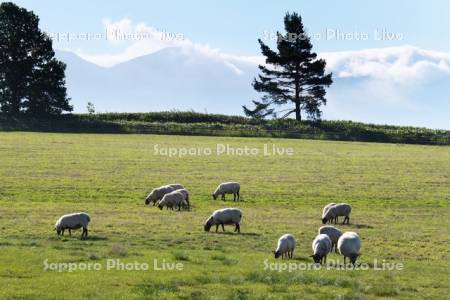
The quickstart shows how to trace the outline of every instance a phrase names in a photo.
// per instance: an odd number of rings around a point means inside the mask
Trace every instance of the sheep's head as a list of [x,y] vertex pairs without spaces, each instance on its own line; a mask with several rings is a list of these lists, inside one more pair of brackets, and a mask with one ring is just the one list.
[[326,224],[328,220],[327,219],[325,216],[323,219],[322,217],[322,223],[325,224]]
[[56,227],[55,225],[54,232],[55,230],[58,236],[60,235],[62,231],[61,228],[60,229],[57,225]]
[[183,208],[187,209],[191,208],[190,207],[189,203],[185,200],[183,200],[182,205]]
[[145,204],[147,205],[151,202],[153,202],[151,201],[155,202],[156,198],[155,190],[151,190],[153,191],[145,198]]
[[158,204],[158,207],[161,211],[163,208],[163,206],[161,202]]
[[213,200],[216,200],[217,199],[217,195],[214,193],[212,194]]
[[315,255],[311,255],[311,256],[313,259],[315,263],[320,263],[322,258],[323,257],[318,254],[313,254]]
[[349,255],[351,256],[349,257],[352,264],[355,265],[357,257],[360,255],[358,254],[351,254],[353,255]]
[[280,257],[281,256],[281,252],[279,251],[273,251],[274,255],[274,256],[276,259]]
[[213,222],[213,217],[211,216],[206,222],[204,225],[204,229],[206,232],[210,232],[209,231],[212,226],[214,221]]

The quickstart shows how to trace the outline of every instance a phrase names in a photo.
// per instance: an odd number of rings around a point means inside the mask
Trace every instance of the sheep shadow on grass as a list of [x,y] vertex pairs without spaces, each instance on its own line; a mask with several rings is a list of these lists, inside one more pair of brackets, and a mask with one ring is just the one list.
[[[90,241],[103,241],[108,240],[108,238],[104,236],[98,236],[94,235],[85,237],[82,237],[75,235],[70,236],[66,235],[68,236],[62,236],[58,239],[64,242],[65,242],[73,240]],[[57,240],[58,238],[59,237],[54,238]]]
[[252,232],[244,232],[238,233],[231,230],[229,231],[224,231],[226,232],[220,231],[217,232],[213,231],[210,233],[217,234],[233,235],[250,236],[261,236],[261,234]]
[[359,229],[364,228],[369,229],[373,229],[374,227],[370,225],[364,224],[351,224],[354,226]]
[[93,236],[89,236],[85,239],[87,240],[92,241],[101,241],[108,240],[108,237],[104,236],[98,236],[94,235]]

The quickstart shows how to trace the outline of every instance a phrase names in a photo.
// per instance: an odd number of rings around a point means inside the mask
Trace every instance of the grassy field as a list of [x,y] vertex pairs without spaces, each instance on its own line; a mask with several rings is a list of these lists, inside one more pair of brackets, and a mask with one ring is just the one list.
[[[180,298],[185,299],[374,299],[380,297],[406,299],[445,299],[450,293],[450,147],[278,139],[135,135],[22,133],[0,133],[0,299],[61,299],[65,298],[106,299]],[[362,239],[360,263],[369,266],[368,270],[347,270],[334,267],[317,270],[276,271],[265,268],[267,263],[294,263],[298,266],[311,263],[311,243],[319,227],[322,206],[330,202],[347,202],[354,205],[350,225],[338,225],[345,231],[357,231]],[[183,183],[191,192],[193,210],[179,212],[162,210],[144,205],[144,198],[152,187],[175,182]],[[202,224],[212,211],[227,206],[236,206],[243,210],[242,234],[233,234],[229,226],[226,233],[204,233]],[[58,237],[52,229],[58,216],[73,211],[86,211],[91,215],[90,238],[84,241],[79,240],[80,230],[72,237]],[[238,147],[254,147],[261,150],[264,144],[293,148],[293,156],[248,156],[214,155],[217,143]],[[213,201],[210,195],[218,183],[233,179],[241,183],[242,203]],[[295,235],[298,245],[292,261],[276,261],[271,254],[280,235],[289,232]],[[214,149],[212,155],[176,157],[161,156],[154,153],[154,144],[164,147],[201,147]],[[100,270],[77,270],[73,272],[44,271],[45,261],[53,266],[57,263],[77,263],[81,266],[101,266]],[[107,259],[150,265],[148,271],[107,269]],[[375,270],[374,259],[392,264],[403,264],[403,270]],[[181,263],[184,270],[154,270],[154,258],[159,268],[164,263]],[[336,254],[331,254],[328,260],[343,260]]]

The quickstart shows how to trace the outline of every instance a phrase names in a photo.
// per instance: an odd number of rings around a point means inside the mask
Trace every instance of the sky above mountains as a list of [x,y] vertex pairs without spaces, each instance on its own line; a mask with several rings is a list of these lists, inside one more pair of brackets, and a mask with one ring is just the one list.
[[[257,97],[250,84],[256,73],[256,65],[263,62],[257,41],[258,37],[270,45],[275,45],[276,30],[282,30],[282,19],[286,11],[300,12],[316,52],[327,60],[327,68],[335,74],[335,81],[328,94],[328,104],[324,111],[324,117],[334,119],[347,119],[379,123],[404,124],[443,128],[450,128],[445,114],[450,114],[447,86],[450,82],[450,31],[450,4],[446,1],[374,1],[370,3],[356,0],[338,1],[196,1],[195,5],[184,1],[130,1],[113,3],[109,1],[72,2],[24,0],[15,3],[33,11],[41,17],[40,26],[54,39],[54,48],[65,51],[58,54],[68,63],[68,79],[69,91],[78,111],[83,111],[87,101],[93,101],[103,111],[154,110],[172,108],[191,108],[202,111],[233,113],[242,113],[240,106]],[[186,92],[175,93],[165,81],[175,84]],[[90,86],[78,72],[92,72],[88,77],[92,80]],[[185,81],[178,73],[191,77]],[[231,103],[231,107],[222,105],[223,101]],[[135,98],[123,100],[118,96]],[[161,97],[166,105],[160,105]],[[67,51],[77,55],[72,57]],[[127,74],[127,79],[119,73]]]

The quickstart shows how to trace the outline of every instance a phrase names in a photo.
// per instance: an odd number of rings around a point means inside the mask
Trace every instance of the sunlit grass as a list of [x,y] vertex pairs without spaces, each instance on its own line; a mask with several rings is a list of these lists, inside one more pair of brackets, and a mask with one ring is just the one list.
[[[448,147],[336,142],[278,139],[191,137],[138,135],[119,135],[0,133],[0,298],[104,298],[178,298],[191,299],[302,298],[310,299],[321,298],[372,299],[380,297],[415,298],[445,298],[450,291],[450,270],[448,241],[450,236],[450,152]],[[320,225],[321,208],[328,202],[345,202],[354,205],[349,226],[338,225],[341,229],[356,231],[362,236],[362,255],[359,262],[369,264],[370,270],[328,270],[283,272],[264,270],[265,262],[275,262],[271,254],[280,235],[287,232],[294,234],[298,244],[292,263],[310,263],[311,242]],[[216,143],[262,148],[264,143],[294,148],[294,156],[187,156],[180,159],[154,155],[153,145],[172,147],[216,147]],[[183,183],[191,192],[193,210],[181,212],[162,210],[144,205],[144,197],[152,187],[173,182]],[[204,233],[201,225],[212,211],[225,206],[237,206],[243,210],[242,235],[232,234],[233,228],[228,226],[226,234]],[[57,237],[52,228],[59,215],[74,211],[86,211],[91,215],[90,238],[84,242],[79,239],[80,231],[75,231],[72,237]],[[211,195],[218,182],[233,180],[241,182],[242,203],[213,201]],[[101,264],[102,270],[65,272],[43,271],[46,258],[48,263],[68,263]],[[111,258],[124,263],[148,263],[149,271],[106,270],[106,264]],[[378,271],[373,269],[374,260],[405,264],[402,271]],[[154,270],[154,258],[158,268],[181,262],[184,270]],[[329,259],[343,261],[337,254],[330,254]]]

